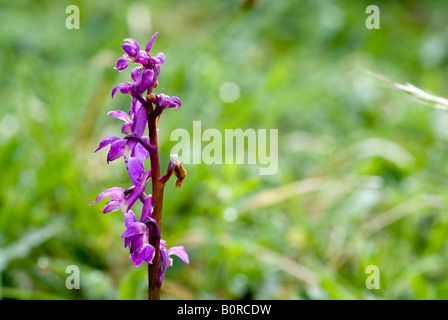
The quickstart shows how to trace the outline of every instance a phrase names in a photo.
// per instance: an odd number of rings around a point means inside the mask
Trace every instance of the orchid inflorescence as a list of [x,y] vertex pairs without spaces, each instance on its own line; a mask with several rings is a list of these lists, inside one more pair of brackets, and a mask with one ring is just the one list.
[[[124,245],[130,249],[130,258],[137,267],[144,261],[149,265],[156,263],[158,272],[158,283],[162,283],[167,267],[172,265],[171,255],[176,255],[188,264],[189,259],[184,247],[180,246],[167,249],[165,241],[161,239],[160,230],[163,195],[163,187],[173,173],[177,176],[176,187],[181,186],[186,173],[180,162],[177,155],[171,155],[167,170],[164,175],[160,177],[159,157],[157,141],[158,123],[160,116],[165,109],[170,108],[180,109],[181,103],[180,99],[162,94],[156,94],[151,91],[158,86],[158,78],[161,66],[165,61],[165,55],[161,52],[153,57],[149,54],[157,33],[151,37],[144,51],[140,49],[140,45],[136,40],[129,38],[123,40],[127,42],[121,46],[126,53],[118,59],[115,69],[121,72],[126,69],[131,62],[138,65],[131,72],[132,82],[120,83],[112,89],[112,99],[119,90],[123,94],[127,94],[132,98],[129,113],[119,110],[107,114],[123,121],[121,132],[125,135],[123,139],[116,136],[107,136],[100,143],[95,152],[110,145],[109,151],[107,155],[107,163],[123,158],[131,181],[133,185],[125,190],[119,187],[113,187],[101,193],[90,205],[98,202],[106,197],[113,198],[99,211],[103,213],[122,211],[126,230],[121,236],[124,240]],[[139,200],[144,204],[139,222],[131,208]],[[152,178],[153,194],[145,194],[146,183]],[[151,163],[151,169],[145,171],[144,161],[149,159]],[[148,136],[143,135],[148,126]]]

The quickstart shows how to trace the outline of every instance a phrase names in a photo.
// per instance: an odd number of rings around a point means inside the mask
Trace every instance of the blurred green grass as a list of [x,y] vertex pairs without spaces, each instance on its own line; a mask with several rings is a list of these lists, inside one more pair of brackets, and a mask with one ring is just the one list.
[[[92,153],[105,134],[119,134],[120,124],[105,114],[110,110],[129,108],[127,97],[109,98],[114,84],[128,80],[129,72],[118,73],[113,68],[124,38],[133,37],[144,44],[155,31],[160,32],[152,50],[164,52],[167,58],[160,75],[158,92],[179,96],[184,104],[178,112],[165,112],[160,123],[161,162],[167,163],[171,147],[170,132],[178,127],[192,131],[192,121],[201,120],[203,129],[250,128],[279,129],[279,170],[275,176],[260,176],[255,165],[186,165],[188,176],[181,190],[169,183],[165,192],[162,234],[169,246],[184,245],[191,256],[188,267],[177,259],[167,272],[162,293],[164,299],[448,299],[446,188],[447,180],[448,114],[422,106],[365,74],[366,69],[444,96],[448,81],[446,70],[448,60],[446,15],[448,4],[441,1],[409,1],[381,2],[381,30],[366,30],[365,25],[367,1],[256,1],[254,8],[243,7],[240,1],[168,1],[51,2],[41,1],[2,2],[0,12],[0,168],[0,296],[5,299],[145,299],[146,267],[133,268],[120,238],[124,228],[120,213],[102,214],[88,204],[98,193],[112,186],[128,187],[129,181],[122,163],[105,164],[105,152]],[[240,99],[228,104],[219,98],[219,89],[224,82],[234,82],[240,87]],[[78,31],[65,29],[66,7],[74,3],[80,7],[81,27]],[[81,272],[81,290],[66,290],[66,266],[78,265]],[[381,272],[381,289],[366,290],[366,266],[377,265]],[[139,26],[135,17],[149,11],[150,25]]]

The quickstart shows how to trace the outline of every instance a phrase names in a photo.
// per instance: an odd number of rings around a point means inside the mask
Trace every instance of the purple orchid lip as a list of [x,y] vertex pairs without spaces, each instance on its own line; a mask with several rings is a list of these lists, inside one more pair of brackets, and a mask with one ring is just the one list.
[[[106,198],[110,198],[100,212],[105,213],[121,211],[123,215],[125,229],[121,236],[124,241],[124,247],[129,249],[129,259],[133,261],[133,265],[137,267],[144,262],[149,265],[155,264],[154,259],[159,254],[156,265],[147,269],[156,268],[149,271],[154,283],[158,282],[160,286],[165,276],[167,267],[172,266],[173,262],[172,256],[178,256],[184,263],[189,264],[189,258],[184,246],[178,246],[167,249],[166,242],[162,240],[160,227],[162,210],[163,194],[163,186],[173,174],[177,176],[176,169],[180,162],[177,155],[171,155],[167,170],[162,177],[160,173],[159,153],[157,142],[158,127],[156,123],[164,110],[173,108],[177,110],[182,106],[179,97],[153,93],[153,89],[159,87],[158,79],[162,66],[166,60],[165,54],[159,53],[151,56],[150,52],[158,33],[156,32],[151,37],[142,51],[138,41],[132,38],[125,38],[121,48],[125,53],[117,59],[115,69],[122,73],[131,63],[132,67],[129,82],[120,83],[113,87],[111,94],[112,100],[118,92],[132,98],[128,113],[122,110],[116,110],[106,113],[111,117],[123,121],[121,128],[122,138],[112,135],[101,140],[95,152],[109,146],[107,154],[107,163],[123,158],[132,186],[124,190],[119,187],[110,188],[99,194],[90,205],[96,204]],[[132,208],[139,198],[144,203],[139,221],[136,217]],[[144,194],[147,184],[152,179],[152,194]],[[145,169],[145,162],[149,158],[151,169]],[[159,292],[150,286],[149,291]]]

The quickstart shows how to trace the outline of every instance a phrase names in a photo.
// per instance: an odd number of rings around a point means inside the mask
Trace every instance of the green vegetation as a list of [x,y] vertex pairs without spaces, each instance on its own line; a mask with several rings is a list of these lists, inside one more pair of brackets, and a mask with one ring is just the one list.
[[[381,30],[365,29],[367,1],[257,1],[253,8],[242,6],[240,1],[164,1],[125,1],[36,1],[2,2],[0,14],[0,297],[6,299],[146,299],[146,267],[134,268],[120,237],[125,230],[121,213],[102,214],[97,211],[102,205],[87,206],[101,191],[114,186],[126,188],[131,185],[122,162],[106,164],[106,150],[93,154],[103,135],[120,134],[121,122],[105,115],[110,110],[128,110],[129,98],[118,95],[113,101],[109,95],[114,85],[128,80],[129,69],[120,74],[113,69],[124,38],[133,37],[144,44],[155,31],[160,32],[152,50],[166,53],[158,91],[182,98],[181,111],[167,110],[160,123],[161,163],[168,163],[171,146],[170,132],[179,127],[191,131],[193,120],[200,120],[203,128],[279,129],[279,170],[275,176],[259,176],[257,165],[184,165],[189,174],[180,190],[170,180],[165,191],[162,236],[170,246],[184,245],[190,255],[190,266],[175,258],[164,280],[162,299],[448,299],[447,195],[448,177],[448,113],[424,106],[365,73],[366,69],[402,83],[408,82],[435,94],[448,96],[447,2],[440,1],[398,1],[381,3]],[[78,265],[81,273],[81,290],[68,290],[65,286],[66,266]],[[66,6],[78,4],[81,15],[80,30],[65,29]],[[239,85],[240,98],[228,104],[219,97],[219,88],[228,81]],[[381,272],[381,289],[368,290],[365,285],[368,265],[377,265]],[[135,15],[145,15],[145,9],[150,11],[150,27],[137,27]]]

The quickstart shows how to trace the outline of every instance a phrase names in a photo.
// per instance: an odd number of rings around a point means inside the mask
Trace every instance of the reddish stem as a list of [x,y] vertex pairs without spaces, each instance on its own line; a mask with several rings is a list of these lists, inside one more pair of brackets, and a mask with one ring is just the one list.
[[[148,124],[150,143],[153,148],[150,156],[152,179],[152,192],[154,209],[153,210],[152,218],[155,219],[161,232],[163,195],[164,185],[159,179],[160,177],[160,169],[157,136],[157,128],[156,119],[150,116],[150,112],[147,112],[148,116]],[[159,283],[159,276],[160,264],[159,253],[160,239],[150,239],[150,243],[155,249],[155,254],[152,265],[148,265],[148,300],[160,300],[160,295],[161,283]]]

